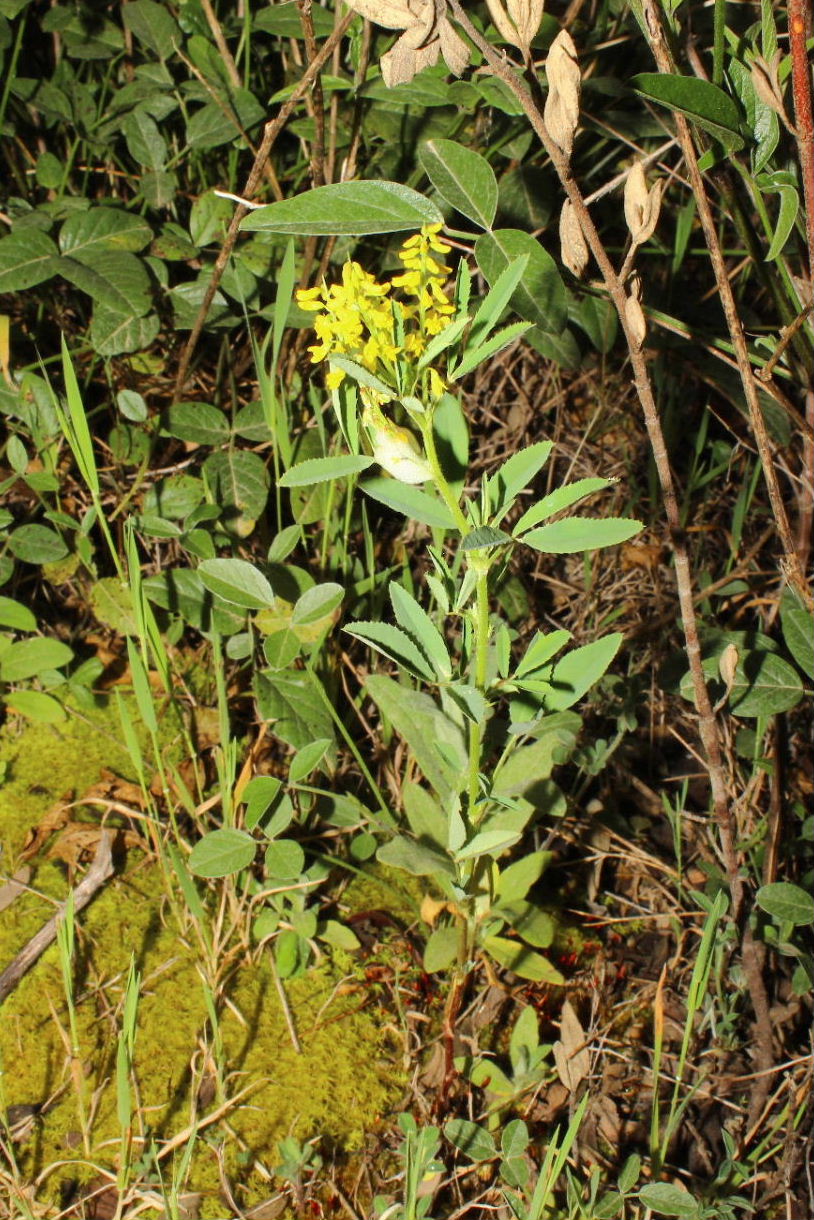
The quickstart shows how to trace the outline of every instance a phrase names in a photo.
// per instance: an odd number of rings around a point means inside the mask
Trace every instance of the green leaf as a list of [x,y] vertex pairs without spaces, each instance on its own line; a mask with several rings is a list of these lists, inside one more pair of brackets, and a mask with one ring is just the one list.
[[528,255],[528,263],[518,286],[511,297],[511,305],[519,316],[538,326],[545,332],[560,333],[565,325],[567,314],[567,297],[564,285],[554,261],[537,240],[521,230],[502,229],[481,235],[475,243],[475,254],[478,265],[490,284],[494,284],[503,270],[521,255]]
[[757,891],[756,902],[761,909],[781,923],[790,923],[796,926],[805,926],[814,923],[814,899],[809,892],[794,884],[786,882],[778,882],[764,885]]
[[480,345],[491,331],[499,322],[528,266],[529,254],[522,254],[506,266],[500,273],[478,308],[473,319],[467,347]]
[[288,488],[313,485],[320,482],[343,478],[360,473],[373,464],[373,459],[362,455],[342,455],[339,456],[309,459],[292,466],[279,480],[277,485]]
[[498,856],[505,850],[517,843],[521,836],[518,832],[508,829],[495,829],[479,832],[472,840],[456,851],[455,858],[458,862],[476,858],[487,855]]
[[162,432],[192,444],[215,446],[226,442],[231,434],[229,421],[222,410],[206,402],[179,402],[167,408],[161,418]]
[[342,370],[360,384],[366,386],[382,396],[387,400],[391,400],[395,395],[393,388],[359,363],[339,353],[331,353],[328,358],[331,366]]
[[275,880],[292,880],[298,878],[304,870],[305,864],[305,856],[302,848],[295,840],[277,839],[270,843],[265,854],[265,866],[270,879]]
[[377,860],[390,867],[399,868],[415,876],[432,876],[440,872],[454,876],[454,869],[448,859],[440,852],[425,844],[400,836],[396,836],[377,850]]
[[532,676],[552,659],[554,655],[569,642],[572,637],[570,632],[564,629],[560,629],[547,633],[537,632],[528,647],[515,672],[514,677],[518,679],[525,676]]
[[491,936],[484,939],[482,948],[502,966],[512,971],[520,977],[536,982],[543,982],[557,986],[564,986],[565,979],[549,960],[521,943],[503,937]]
[[612,485],[616,480],[596,477],[582,479],[570,484],[565,485],[548,494],[529,508],[516,523],[513,529],[514,536],[518,537],[533,526],[591,494]]
[[296,753],[290,764],[288,779],[291,784],[299,783],[309,775],[317,768],[331,746],[333,742],[328,738],[322,738],[307,745]]
[[500,517],[510,508],[519,492],[528,486],[545,464],[553,448],[553,442],[545,441],[528,446],[515,453],[489,478],[489,492],[492,511]]
[[153,235],[150,228],[140,216],[114,207],[92,207],[87,211],[73,214],[64,222],[59,235],[60,252],[90,266],[95,266],[97,256],[104,251],[121,251],[137,253],[150,243]]
[[298,599],[293,610],[291,620],[292,625],[301,627],[317,623],[332,616],[337,607],[341,604],[345,592],[342,586],[334,582],[324,582],[305,591]]
[[[300,12],[296,0],[282,0],[282,2],[269,7],[259,9],[257,13],[252,15],[252,30],[260,30],[287,39],[303,39],[303,33]],[[314,35],[320,39],[329,36],[333,31],[334,25],[333,14],[318,6],[313,12]]]
[[56,270],[65,279],[90,296],[95,302],[123,318],[140,317],[148,312],[152,303],[149,277],[144,263],[136,255],[123,251],[104,249],[95,249],[92,255],[92,265],[71,257],[63,256],[59,261]]
[[232,828],[223,828],[208,833],[194,846],[187,863],[190,872],[198,876],[208,878],[221,878],[238,872],[248,867],[254,859],[257,845],[252,836],[243,831]]
[[430,527],[449,531],[456,530],[456,523],[449,510],[442,501],[417,487],[384,477],[374,477],[360,482],[360,488],[373,499],[404,515]]
[[481,1162],[494,1158],[497,1154],[497,1149],[493,1137],[490,1132],[476,1123],[463,1119],[449,1119],[443,1127],[444,1137],[474,1162]]
[[784,640],[794,660],[807,677],[814,680],[814,613],[807,609],[793,590],[789,587],[783,593],[780,609],[781,623]]
[[528,892],[544,872],[551,860],[553,853],[546,851],[535,851],[519,859],[510,865],[500,870],[495,892],[497,900],[504,903],[512,903],[525,899]]
[[96,353],[104,358],[143,350],[152,344],[160,329],[160,320],[157,314],[150,314],[146,316],[126,315],[97,303],[94,309],[90,330],[90,339]]
[[434,667],[436,675],[440,681],[450,681],[452,673],[451,662],[444,639],[428,615],[412,595],[396,582],[391,582],[389,588],[390,596],[397,621],[402,628],[411,635],[414,641]]
[[602,677],[616,655],[624,638],[621,633],[612,633],[568,653],[554,666],[550,681],[553,690],[544,698],[547,712],[562,711],[572,706]]
[[0,626],[7,627],[13,630],[22,631],[35,631],[37,627],[37,619],[30,609],[19,602],[7,596],[0,596]]
[[137,163],[154,171],[162,171],[167,157],[167,145],[155,120],[144,107],[138,106],[125,119],[122,128],[130,155]]
[[38,565],[57,562],[69,553],[69,548],[58,533],[51,528],[35,523],[20,526],[8,537],[7,546],[14,556],[23,562]]
[[[728,705],[734,715],[750,718],[776,715],[794,708],[803,696],[803,686],[798,671],[774,651],[758,647],[741,646],[734,640],[738,649],[738,658],[732,684],[728,691]],[[711,694],[714,700],[727,694],[719,673],[718,660],[724,644],[703,660],[703,670],[711,685]],[[691,676],[688,672],[681,680],[681,694],[690,701],[695,700]]]
[[299,749],[317,739],[324,738],[334,739],[333,722],[323,702],[315,688],[313,680],[307,672],[288,672],[262,671],[256,674],[254,685],[259,710],[263,719],[273,722],[273,732],[281,740]]
[[641,73],[631,79],[630,84],[640,94],[660,104],[685,115],[711,134],[731,152],[742,147],[744,142],[740,132],[740,117],[737,105],[722,89],[708,81],[699,78],[658,73]]
[[[466,781],[467,754],[462,730],[444,715],[428,695],[410,690],[384,675],[370,675],[364,685],[381,712],[392,724],[411,750],[422,772],[444,803],[448,803],[462,788]],[[443,747],[447,758],[439,748]]]
[[697,1202],[682,1185],[661,1182],[647,1184],[639,1191],[637,1196],[641,1203],[659,1216],[678,1217],[694,1220],[700,1215],[700,1210]]
[[497,210],[498,184],[490,164],[478,153],[454,141],[446,139],[433,139],[419,145],[418,158],[423,169],[438,192],[452,207],[484,229],[490,229]]
[[448,834],[448,817],[436,799],[427,789],[412,781],[407,781],[402,788],[402,797],[405,814],[411,830],[418,840],[430,840],[445,850]]
[[458,929],[453,925],[444,925],[433,929],[426,943],[423,955],[423,967],[429,973],[433,973],[446,970],[456,961],[460,939]]
[[757,183],[763,193],[774,192],[780,194],[780,207],[775,229],[769,249],[765,256],[765,262],[775,261],[783,251],[797,218],[800,203],[799,194],[792,176],[782,171],[777,173],[758,176]]
[[[509,1122],[504,1129],[501,1136],[501,1153],[504,1158],[511,1161],[518,1160],[524,1156],[529,1145],[530,1139],[527,1124],[522,1120],[516,1119]],[[528,1006],[520,1017],[530,1010],[536,1027],[536,1016],[532,1007]]]
[[215,501],[228,517],[242,517],[254,522],[263,514],[266,506],[270,481],[267,469],[259,455],[246,450],[230,449],[211,454],[204,463],[203,471]]
[[13,232],[0,241],[0,293],[19,292],[37,285],[57,274],[59,267],[59,253],[56,245],[49,236],[40,229],[30,227]]
[[162,60],[176,52],[182,41],[179,27],[165,5],[154,0],[133,0],[122,8],[122,17],[125,26],[140,41]]
[[443,216],[434,203],[410,188],[395,182],[363,180],[319,187],[294,197],[252,211],[240,224],[243,231],[275,232],[315,236],[342,235],[360,236],[408,230],[419,230],[425,225],[443,224]]
[[201,580],[208,590],[230,603],[248,609],[257,610],[275,606],[275,598],[273,590],[269,582],[255,566],[245,560],[229,558],[216,558],[207,560],[200,564],[197,570]]
[[544,553],[568,554],[592,550],[621,543],[638,534],[644,528],[642,522],[624,518],[598,518],[570,517],[533,530],[523,536],[521,542]]
[[4,700],[7,707],[30,720],[39,723],[55,724],[63,722],[66,718],[65,708],[52,696],[43,692],[34,690],[15,690],[7,693]]
[[394,625],[375,621],[358,621],[342,629],[347,633],[363,641],[388,658],[414,675],[432,682],[435,676],[429,661],[407,633]]
[[512,537],[501,530],[485,525],[476,528],[467,534],[462,540],[461,547],[463,551],[480,550],[487,550],[512,542]]
[[73,651],[68,645],[57,640],[46,637],[35,637],[11,643],[0,656],[0,680],[11,683],[24,681],[48,670],[57,669],[69,663],[74,657]]
[[461,360],[449,373],[450,380],[456,381],[501,351],[527,332],[529,328],[529,323],[519,322],[508,325],[491,335],[486,341],[474,348],[468,347]]

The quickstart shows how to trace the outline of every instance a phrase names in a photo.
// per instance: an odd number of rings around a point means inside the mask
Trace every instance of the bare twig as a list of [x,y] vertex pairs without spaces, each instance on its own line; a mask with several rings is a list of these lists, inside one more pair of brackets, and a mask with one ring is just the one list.
[[571,174],[569,161],[550,137],[539,107],[526,87],[471,23],[458,0],[449,0],[451,12],[484,56],[492,71],[503,80],[518,100],[546,151],[578,218],[587,243],[599,267],[608,294],[617,312],[628,346],[635,386],[641,405],[662,493],[674,558],[678,598],[699,723],[699,732],[703,744],[725,869],[731,892],[734,912],[738,916],[743,906],[743,883],[739,873],[732,814],[728,798],[721,742],[703,670],[686,534],[682,527],[676,491],[665,440],[645,358],[628,322],[624,287],[606,251],[580,191]]
[[[289,98],[281,107],[277,115],[265,125],[263,137],[242,193],[250,201],[256,192],[267,161],[277,137],[301,99],[357,15],[351,11],[325,42]],[[184,389],[193,353],[202,332],[208,312],[237,239],[241,222],[250,209],[238,205],[213,270],[212,275],[189,337],[182,353],[174,387],[173,400],[177,401]]]
[[[59,921],[63,919],[66,903],[62,903],[57,913],[34,935],[0,976],[0,1004],[11,993],[23,977],[56,938]],[[81,882],[73,890],[74,911],[78,912],[85,907],[113,873],[112,848],[113,836],[110,831],[102,830],[94,859]]]

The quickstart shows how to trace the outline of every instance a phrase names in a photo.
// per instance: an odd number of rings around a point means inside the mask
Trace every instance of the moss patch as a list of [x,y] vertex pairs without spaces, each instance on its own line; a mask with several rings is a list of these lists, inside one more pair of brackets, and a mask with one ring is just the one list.
[[[76,1096],[62,1034],[69,1024],[56,947],[52,946],[4,1003],[0,1029],[4,1105],[44,1105],[30,1136],[16,1148],[20,1168],[29,1181],[42,1174],[41,1201],[54,1201],[61,1185],[97,1178],[100,1167],[115,1169],[120,1135],[116,1107],[116,1047],[126,975],[132,953],[142,977],[135,1051],[139,1112],[133,1123],[135,1160],[154,1142],[157,1148],[189,1128],[194,1116],[200,1127],[186,1189],[202,1192],[201,1220],[224,1215],[218,1184],[217,1149],[243,1206],[251,1206],[273,1192],[261,1169],[271,1172],[278,1159],[276,1142],[291,1134],[302,1140],[319,1135],[336,1154],[356,1149],[379,1118],[392,1109],[405,1083],[395,1047],[359,987],[337,961],[327,961],[286,985],[288,1004],[303,1053],[295,1051],[266,955],[240,966],[230,981],[219,1015],[224,1074],[222,1094],[207,1094],[213,1044],[194,928],[177,926],[160,868],[136,849],[129,850],[125,867],[78,917],[74,980],[87,1098],[94,1098],[90,1158],[83,1154]],[[118,741],[115,709],[106,717],[72,718],[66,724],[0,733],[0,761],[7,761],[7,780],[0,792],[0,831],[7,874],[11,872],[27,833],[69,789],[80,793],[97,781],[103,766],[125,775],[132,769]],[[63,868],[46,859],[33,861],[32,893],[18,899],[0,921],[0,968],[4,968],[27,940],[53,913],[53,900],[64,898],[69,883]],[[246,1098],[212,1123],[206,1118],[249,1085]],[[165,1183],[184,1151],[184,1142],[160,1164]],[[139,1171],[157,1187],[156,1173],[144,1164]]]

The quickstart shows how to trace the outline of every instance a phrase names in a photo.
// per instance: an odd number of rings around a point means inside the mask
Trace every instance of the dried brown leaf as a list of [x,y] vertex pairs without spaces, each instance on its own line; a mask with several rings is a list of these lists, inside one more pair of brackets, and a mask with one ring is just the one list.
[[550,136],[566,157],[570,158],[579,118],[579,106],[581,78],[576,49],[572,39],[566,30],[562,30],[552,43],[545,66],[548,83],[548,90],[544,111],[544,120]]
[[577,278],[581,277],[589,261],[589,250],[578,218],[570,200],[566,198],[561,211],[559,225],[559,233],[561,248],[561,259],[563,263]]

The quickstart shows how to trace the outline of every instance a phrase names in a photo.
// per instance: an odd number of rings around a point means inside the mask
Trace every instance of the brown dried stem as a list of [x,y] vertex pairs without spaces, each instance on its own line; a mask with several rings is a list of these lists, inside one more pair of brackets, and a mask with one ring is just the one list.
[[645,358],[627,320],[625,289],[605,249],[579,188],[572,177],[569,162],[548,134],[539,106],[527,88],[471,23],[458,0],[448,0],[455,18],[481,52],[494,73],[503,80],[519,102],[550,159],[578,218],[588,245],[599,267],[606,290],[616,310],[628,346],[635,386],[641,405],[660,484],[674,558],[678,598],[702,741],[725,869],[731,893],[734,917],[740,918],[744,896],[735,847],[734,823],[728,797],[721,740],[703,670],[686,533],[682,527],[671,466]]
[[[307,69],[290,97],[281,107],[277,115],[265,125],[263,137],[242,193],[244,198],[251,200],[257,189],[273,146],[277,137],[299,102],[355,18],[355,13],[349,13],[331,34]],[[212,275],[188,340],[183,349],[174,386],[173,401],[177,401],[183,391],[193,354],[203,329],[207,315],[237,239],[241,222],[250,209],[238,204],[215,264]]]

